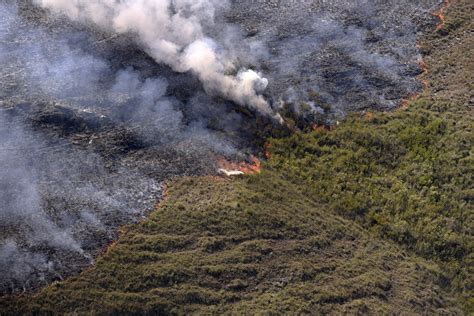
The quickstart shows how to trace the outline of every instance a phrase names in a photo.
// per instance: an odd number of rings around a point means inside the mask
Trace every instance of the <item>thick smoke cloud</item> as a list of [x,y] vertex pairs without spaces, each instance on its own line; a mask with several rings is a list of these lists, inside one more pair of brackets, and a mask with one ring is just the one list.
[[194,72],[202,82],[207,92],[211,94],[218,94],[239,104],[251,106],[264,114],[273,115],[273,111],[260,93],[264,91],[268,84],[268,80],[264,78],[258,73],[250,69],[237,69],[232,58],[232,53],[226,52],[226,47],[209,37],[206,33],[206,28],[214,24],[216,12],[224,9],[230,5],[228,1],[216,0],[204,0],[200,1],[188,0],[165,0],[161,1],[147,0],[134,1],[82,0],[76,1],[54,0],[34,0],[37,4],[54,12],[65,14],[74,21],[91,22],[106,30],[120,34],[133,34],[138,36],[140,42],[151,56],[158,62],[167,64],[176,72]]
[[[131,67],[116,68],[96,52],[86,49],[93,46],[96,39],[92,36],[76,31],[64,31],[64,33],[52,34],[40,27],[33,27],[21,20],[14,5],[2,5],[0,9],[1,18],[6,22],[0,36],[3,44],[0,48],[0,60],[5,66],[0,71],[6,89],[2,90],[6,100],[18,97],[18,101],[37,99],[48,100],[53,98],[67,102],[67,106],[73,108],[81,113],[88,113],[133,127],[146,143],[163,144],[176,143],[184,140],[200,142],[217,153],[229,155],[237,152],[234,146],[215,133],[207,129],[207,119],[202,116],[210,111],[199,103],[212,103],[210,97],[198,102],[201,97],[196,90],[196,94],[187,105],[169,94],[168,78],[161,76],[146,76]],[[229,113],[220,113],[222,124],[229,130],[239,122],[239,118]],[[244,72],[237,75],[245,81],[253,76],[251,72]],[[197,113],[185,119],[184,111]],[[246,86],[247,91],[254,87]],[[256,84],[256,88],[264,89]]]
[[[120,70],[116,73],[113,84],[108,93],[108,99],[112,101],[115,106],[111,115],[119,115],[121,120],[132,124],[139,123],[137,128],[142,139],[149,144],[176,144],[182,141],[200,144],[212,150],[213,152],[229,156],[239,152],[235,147],[215,132],[209,130],[206,125],[205,120],[199,117],[187,123],[180,101],[167,95],[168,83],[166,79],[161,77],[142,79],[140,73],[130,68]],[[210,110],[199,106],[199,101],[193,104],[192,100],[188,106],[203,114]],[[229,115],[222,113],[223,116]]]

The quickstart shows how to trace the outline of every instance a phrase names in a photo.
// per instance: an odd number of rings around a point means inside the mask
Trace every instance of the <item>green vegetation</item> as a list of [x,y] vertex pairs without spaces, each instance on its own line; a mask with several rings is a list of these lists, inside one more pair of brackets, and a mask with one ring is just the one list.
[[473,264],[472,258],[473,242],[471,231],[473,226],[472,189],[474,170],[472,119],[469,115],[456,116],[427,109],[431,103],[423,96],[406,112],[376,115],[373,119],[350,118],[341,126],[329,132],[321,130],[306,134],[296,134],[289,139],[274,140],[270,168],[284,173],[295,184],[304,188],[305,195],[313,196],[316,201],[326,204],[339,215],[354,220],[380,237],[392,240],[406,249],[423,257],[441,262],[445,269],[444,282],[460,291],[467,291],[472,278],[467,268]]
[[277,172],[266,171],[258,176],[251,176],[232,181],[217,178],[181,179],[170,185],[168,200],[146,221],[139,225],[126,228],[119,242],[99,260],[94,268],[77,277],[52,285],[26,305],[21,299],[9,307],[23,312],[82,313],[158,313],[175,314],[232,312],[237,313],[277,312],[286,313],[385,313],[396,310],[402,312],[458,312],[448,294],[439,285],[442,272],[438,267],[412,255],[391,243],[374,238],[358,225],[333,213],[330,209],[314,202],[314,197],[306,193],[301,186],[296,186],[283,179]]
[[434,260],[442,265],[444,286],[461,295],[464,306],[473,311],[474,259],[473,254],[474,200],[474,117],[472,109],[472,101],[474,64],[472,60],[473,38],[469,33],[473,26],[471,19],[474,6],[467,1],[457,1],[450,9],[448,19],[442,29],[425,39],[422,45],[430,70],[426,76],[430,84],[426,91],[410,104],[408,109],[391,113],[380,113],[363,117],[351,117],[341,125],[330,131],[321,130],[272,141],[272,157],[268,167],[286,175],[294,184],[305,188],[307,195],[315,196],[315,200],[328,206],[342,216],[354,220],[379,237],[394,241],[405,249],[426,259]]
[[118,243],[99,259],[95,267],[66,281],[53,284],[33,297],[0,298],[0,309],[8,314],[27,313],[155,313],[178,314],[265,313],[400,314],[460,314],[474,311],[473,290],[473,235],[473,178],[474,173],[472,91],[473,74],[471,20],[473,5],[466,0],[452,4],[444,30],[433,33],[422,45],[430,68],[428,89],[406,109],[391,113],[379,113],[363,117],[353,116],[329,132],[322,129],[270,141],[271,158],[265,163],[262,174],[228,180],[220,178],[184,178],[170,183],[168,199],[144,223],[125,228]]

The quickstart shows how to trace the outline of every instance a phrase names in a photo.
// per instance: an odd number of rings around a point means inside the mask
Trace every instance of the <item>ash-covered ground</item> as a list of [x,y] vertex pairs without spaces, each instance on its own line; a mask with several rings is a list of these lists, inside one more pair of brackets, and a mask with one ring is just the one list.
[[[144,1],[140,3],[156,10],[156,16],[147,14],[142,21],[131,15],[145,8],[101,6],[105,1],[78,1],[83,5],[75,8],[73,2],[54,0],[9,0],[0,3],[0,179],[0,293],[15,293],[34,289],[78,272],[93,263],[98,253],[117,236],[118,227],[138,221],[146,215],[162,197],[164,181],[176,176],[215,174],[215,157],[224,155],[228,159],[243,159],[257,150],[266,136],[277,130],[284,131],[278,113],[293,112],[307,120],[330,124],[350,111],[395,109],[401,101],[422,88],[416,78],[422,71],[419,65],[421,56],[415,43],[419,34],[434,27],[438,21],[432,14],[441,1],[227,1]],[[95,11],[85,9],[92,4],[98,4]],[[107,20],[115,14],[123,19]],[[171,53],[167,50],[170,46],[178,48]]]
[[417,44],[418,34],[432,29],[438,20],[431,14],[439,5],[441,1],[381,0],[336,1],[287,1],[283,0],[253,1],[236,0],[227,18],[243,26],[249,35],[266,44],[268,55],[260,66],[270,83],[267,92],[270,98],[278,104],[288,104],[304,112],[306,108],[302,104],[310,105],[305,114],[312,112],[312,116],[321,116],[333,121],[344,116],[348,111],[377,110],[390,110],[399,106],[403,99],[420,91],[423,85],[416,78],[423,72],[419,64],[422,60]]

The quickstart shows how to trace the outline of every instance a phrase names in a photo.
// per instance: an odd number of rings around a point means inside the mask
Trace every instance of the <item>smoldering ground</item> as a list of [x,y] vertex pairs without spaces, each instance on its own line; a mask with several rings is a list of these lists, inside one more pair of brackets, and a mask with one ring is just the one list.
[[17,0],[0,2],[0,63],[0,131],[1,193],[0,292],[33,289],[76,272],[91,264],[99,249],[115,238],[117,226],[140,220],[162,195],[162,181],[175,176],[215,173],[213,162],[216,154],[232,158],[244,156],[266,130],[277,124],[277,112],[288,106],[301,115],[331,123],[350,110],[394,109],[402,99],[422,88],[416,77],[421,71],[418,63],[421,56],[416,45],[417,35],[437,24],[430,12],[439,1],[218,1],[122,1],[120,5],[112,1]]
[[0,196],[2,203],[0,215],[1,230],[0,267],[2,277],[0,283],[2,291],[34,288],[53,279],[61,278],[77,271],[92,263],[96,251],[105,243],[115,238],[115,227],[137,220],[153,208],[154,201],[161,197],[162,187],[158,182],[127,169],[108,170],[99,156],[93,153],[73,147],[70,143],[28,128],[29,127],[3,110],[0,114],[0,162],[2,167],[0,171]]
[[233,21],[244,26],[248,33],[256,39],[265,42],[270,55],[261,65],[266,70],[261,72],[268,78],[269,84],[267,92],[276,103],[291,106],[304,115],[303,107],[312,117],[323,116],[330,121],[343,117],[349,111],[359,111],[368,109],[389,110],[396,108],[406,96],[419,92],[423,88],[417,77],[422,71],[419,64],[422,57],[416,44],[418,36],[421,32],[433,30],[438,20],[429,13],[438,7],[442,1],[396,1],[386,0],[374,1],[370,0],[346,1],[257,1],[247,9],[248,1],[237,0],[228,16]]

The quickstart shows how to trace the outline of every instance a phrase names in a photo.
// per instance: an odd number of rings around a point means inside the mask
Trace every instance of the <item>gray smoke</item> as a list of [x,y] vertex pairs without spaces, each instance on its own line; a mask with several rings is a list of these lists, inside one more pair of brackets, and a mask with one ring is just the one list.
[[248,128],[245,111],[229,100],[261,113],[265,117],[278,117],[270,105],[290,104],[299,114],[308,109],[311,116],[334,119],[350,110],[395,108],[403,98],[421,88],[416,79],[420,55],[416,45],[417,34],[433,21],[429,11],[434,1],[289,1],[147,0],[129,1],[101,0],[85,1],[34,0],[37,6],[32,6],[29,0],[0,2],[0,194],[0,292],[31,289],[79,271],[91,264],[99,249],[115,238],[117,226],[139,221],[162,195],[161,181],[177,175],[204,174],[215,154],[230,156],[239,155],[243,148],[239,139],[253,140],[256,134]]
[[39,178],[37,167],[39,162],[30,154],[26,154],[27,150],[32,153],[46,149],[40,147],[42,142],[34,135],[27,134],[21,127],[21,123],[16,122],[1,112],[0,113],[0,164],[2,168],[0,172],[0,199],[2,203],[0,216],[3,228],[21,223],[28,228],[22,232],[27,239],[47,244],[51,246],[80,251],[80,247],[68,230],[57,227],[43,212],[39,212],[41,200],[38,184]]
[[388,0],[284,1],[254,1],[250,6],[248,1],[235,0],[229,14],[235,22],[243,26],[255,40],[264,43],[269,52],[269,57],[262,62],[263,73],[269,82],[266,92],[272,99],[274,105],[290,105],[301,114],[305,114],[299,107],[309,108],[314,118],[323,117],[331,122],[350,111],[362,111],[367,109],[388,110],[397,108],[404,98],[421,90],[422,86],[416,77],[422,72],[419,66],[421,55],[416,43],[419,35],[425,31],[433,31],[437,21],[431,14],[443,1],[437,0]]
[[[243,120],[236,112],[228,112],[225,106],[213,106],[214,101],[198,87],[189,97],[187,104],[169,93],[183,79],[175,80],[165,69],[162,77],[158,72],[147,75],[131,66],[120,66],[107,60],[97,47],[103,39],[73,27],[60,28],[58,33],[22,16],[24,12],[15,4],[0,3],[0,97],[0,269],[0,293],[33,289],[81,270],[92,263],[99,250],[117,236],[117,227],[138,221],[151,210],[162,195],[161,181],[174,175],[201,172],[203,163],[212,170],[211,154],[235,155],[239,150],[220,133],[207,127],[212,121],[215,129],[231,131]],[[131,153],[129,157],[113,157],[116,152],[144,145],[143,153]],[[86,147],[75,146],[71,141],[77,141],[86,138]],[[67,137],[71,133],[77,137],[71,140]],[[104,141],[96,138],[107,137]]]
[[[169,94],[168,78],[161,76],[144,76],[138,71],[130,67],[116,69],[105,59],[89,49],[97,39],[87,34],[76,31],[52,34],[41,27],[32,27],[18,16],[17,8],[13,5],[1,5],[0,10],[1,19],[6,21],[0,33],[2,44],[0,48],[0,60],[4,66],[0,71],[0,77],[5,88],[1,93],[8,99],[16,98],[17,102],[35,99],[48,100],[52,98],[59,100],[66,101],[68,106],[82,113],[88,113],[132,126],[147,143],[175,143],[185,140],[196,140],[218,153],[227,154],[237,153],[235,147],[215,133],[208,130],[206,120],[202,115],[210,110],[199,103],[214,103],[210,98],[204,98],[196,90],[196,94],[187,105]],[[222,125],[229,129],[234,128],[239,120],[229,112],[221,117]],[[184,110],[198,112],[194,117],[184,117]],[[249,77],[250,72],[244,72],[237,76]]]
[[[138,219],[153,207],[154,200],[160,197],[161,187],[152,180],[124,168],[113,172],[106,169],[101,158],[92,153],[73,148],[68,142],[54,139],[37,131],[31,130],[23,123],[1,110],[0,115],[0,198],[2,202],[0,208],[0,287],[3,291],[10,289],[35,287],[42,282],[68,274],[90,264],[98,246],[114,238],[116,225],[126,223]],[[93,244],[98,238],[100,244]]]
[[170,66],[176,72],[194,72],[202,82],[207,92],[211,94],[219,94],[241,105],[249,105],[262,113],[272,115],[273,111],[260,93],[266,89],[269,81],[251,69],[237,69],[231,52],[227,51],[224,45],[209,37],[205,30],[214,25],[216,13],[230,6],[230,2],[221,0],[205,0],[201,1],[189,0],[168,0],[156,1],[152,0],[130,1],[82,0],[76,1],[54,0],[34,0],[37,4],[54,12],[64,14],[73,20],[89,23],[93,23],[105,30],[121,34],[133,34],[137,36],[139,42],[156,61]]
[[[200,143],[210,148],[213,152],[227,155],[231,155],[237,152],[236,148],[213,132],[208,129],[201,118],[196,119],[186,124],[184,114],[181,109],[180,101],[167,95],[168,83],[164,77],[142,79],[140,73],[130,68],[125,68],[116,73],[113,84],[108,93],[108,99],[114,103],[113,115],[118,115],[129,122],[139,122],[139,129],[141,137],[148,143],[177,143],[184,140],[195,143]],[[199,107],[199,102],[193,105],[191,101],[189,107],[194,108]],[[201,107],[199,112],[205,113],[209,110]]]

